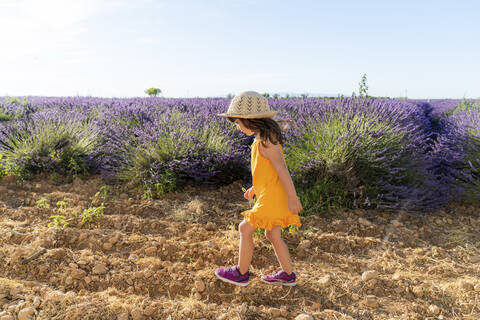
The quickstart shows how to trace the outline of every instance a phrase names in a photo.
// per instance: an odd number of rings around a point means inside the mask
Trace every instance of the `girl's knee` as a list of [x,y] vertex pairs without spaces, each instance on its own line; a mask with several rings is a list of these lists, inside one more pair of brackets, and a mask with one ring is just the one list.
[[249,224],[244,220],[239,225],[239,232],[242,234],[246,235],[253,234],[253,233],[255,230],[255,228]]
[[280,232],[277,231],[272,229],[273,230],[265,230],[265,235],[268,240],[273,244],[277,243],[277,242],[281,241],[281,236]]

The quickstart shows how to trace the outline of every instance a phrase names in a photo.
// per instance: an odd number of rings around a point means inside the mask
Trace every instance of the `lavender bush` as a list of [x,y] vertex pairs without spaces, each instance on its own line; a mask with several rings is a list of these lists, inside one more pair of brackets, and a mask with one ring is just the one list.
[[450,116],[442,119],[441,124],[443,128],[443,134],[439,136],[436,142],[432,157],[438,169],[438,175],[442,177],[444,185],[450,185],[449,194],[451,202],[480,203],[480,110],[476,109],[455,112]]
[[434,177],[428,169],[429,164],[425,157],[429,137],[424,125],[428,122],[420,109],[411,104],[399,101],[371,99],[347,99],[328,102],[311,99],[293,108],[287,108],[287,113],[297,121],[298,129],[291,134],[286,150],[288,155],[287,162],[297,184],[303,201],[307,207],[316,211],[334,206],[400,208],[410,209],[431,207],[438,204],[438,197],[429,189],[434,183]]
[[97,139],[99,133],[85,116],[74,112],[66,114],[61,113],[57,110],[53,109],[43,112],[38,112],[25,118],[21,117],[0,128],[0,158],[3,174],[14,174],[22,178],[29,178],[33,175],[44,172],[54,172],[63,174],[82,175],[96,172],[99,155]]

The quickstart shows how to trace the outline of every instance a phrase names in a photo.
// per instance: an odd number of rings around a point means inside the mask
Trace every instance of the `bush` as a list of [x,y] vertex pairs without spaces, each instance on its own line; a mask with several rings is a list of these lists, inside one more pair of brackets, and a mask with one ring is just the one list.
[[136,130],[135,139],[130,141],[130,147],[126,149],[125,158],[127,162],[123,164],[123,169],[120,174],[122,180],[129,181],[142,186],[151,196],[156,197],[168,192],[181,189],[187,184],[228,184],[240,176],[245,177],[248,173],[246,162],[243,157],[235,153],[230,142],[222,132],[217,119],[212,119],[207,125],[201,117],[194,118],[184,113],[173,111],[171,113],[160,116],[156,121]]
[[2,155],[1,164],[6,172],[27,179],[38,173],[47,172],[55,172],[65,174],[80,175],[95,172],[96,168],[97,138],[98,132],[86,122],[82,120],[83,116],[72,114],[63,114],[54,110],[44,113],[38,113],[29,119],[17,120],[0,129],[0,151]]
[[433,176],[428,171],[428,162],[425,158],[428,137],[424,130],[425,120],[421,111],[413,105],[398,101],[394,103],[380,100],[362,99],[346,99],[335,102],[323,102],[314,107],[310,106],[306,109],[299,106],[294,112],[298,120],[299,130],[290,137],[287,150],[287,164],[292,174],[302,201],[307,209],[306,214],[335,207],[365,207],[419,209],[434,205],[434,196],[426,187],[432,185]]
[[465,110],[455,112],[450,116],[442,119],[441,124],[443,128],[443,133],[439,137],[435,145],[432,156],[438,170],[437,174],[444,179],[443,185],[449,185],[449,196],[451,202],[462,202],[472,204],[480,204],[480,110],[470,109]]

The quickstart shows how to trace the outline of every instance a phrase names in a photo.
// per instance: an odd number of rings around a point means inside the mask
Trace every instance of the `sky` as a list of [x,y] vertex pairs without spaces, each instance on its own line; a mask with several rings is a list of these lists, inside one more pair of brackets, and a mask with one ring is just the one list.
[[369,96],[421,98],[480,98],[480,1],[472,0],[335,1],[277,0],[69,0],[0,0],[0,96],[62,96],[143,97],[145,89],[152,87],[160,88],[164,97],[217,97],[249,90],[272,93],[351,95],[358,92],[362,75],[366,73]]

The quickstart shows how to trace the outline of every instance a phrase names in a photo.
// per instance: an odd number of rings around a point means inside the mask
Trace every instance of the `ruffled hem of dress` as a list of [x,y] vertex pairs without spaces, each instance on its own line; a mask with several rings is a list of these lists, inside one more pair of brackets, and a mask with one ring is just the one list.
[[266,230],[271,230],[275,226],[287,227],[293,225],[300,227],[301,225],[300,219],[298,215],[293,214],[289,216],[283,218],[267,219],[260,219],[255,217],[255,213],[249,210],[241,213],[244,217],[246,222],[247,222],[251,225],[256,228],[262,228]]

